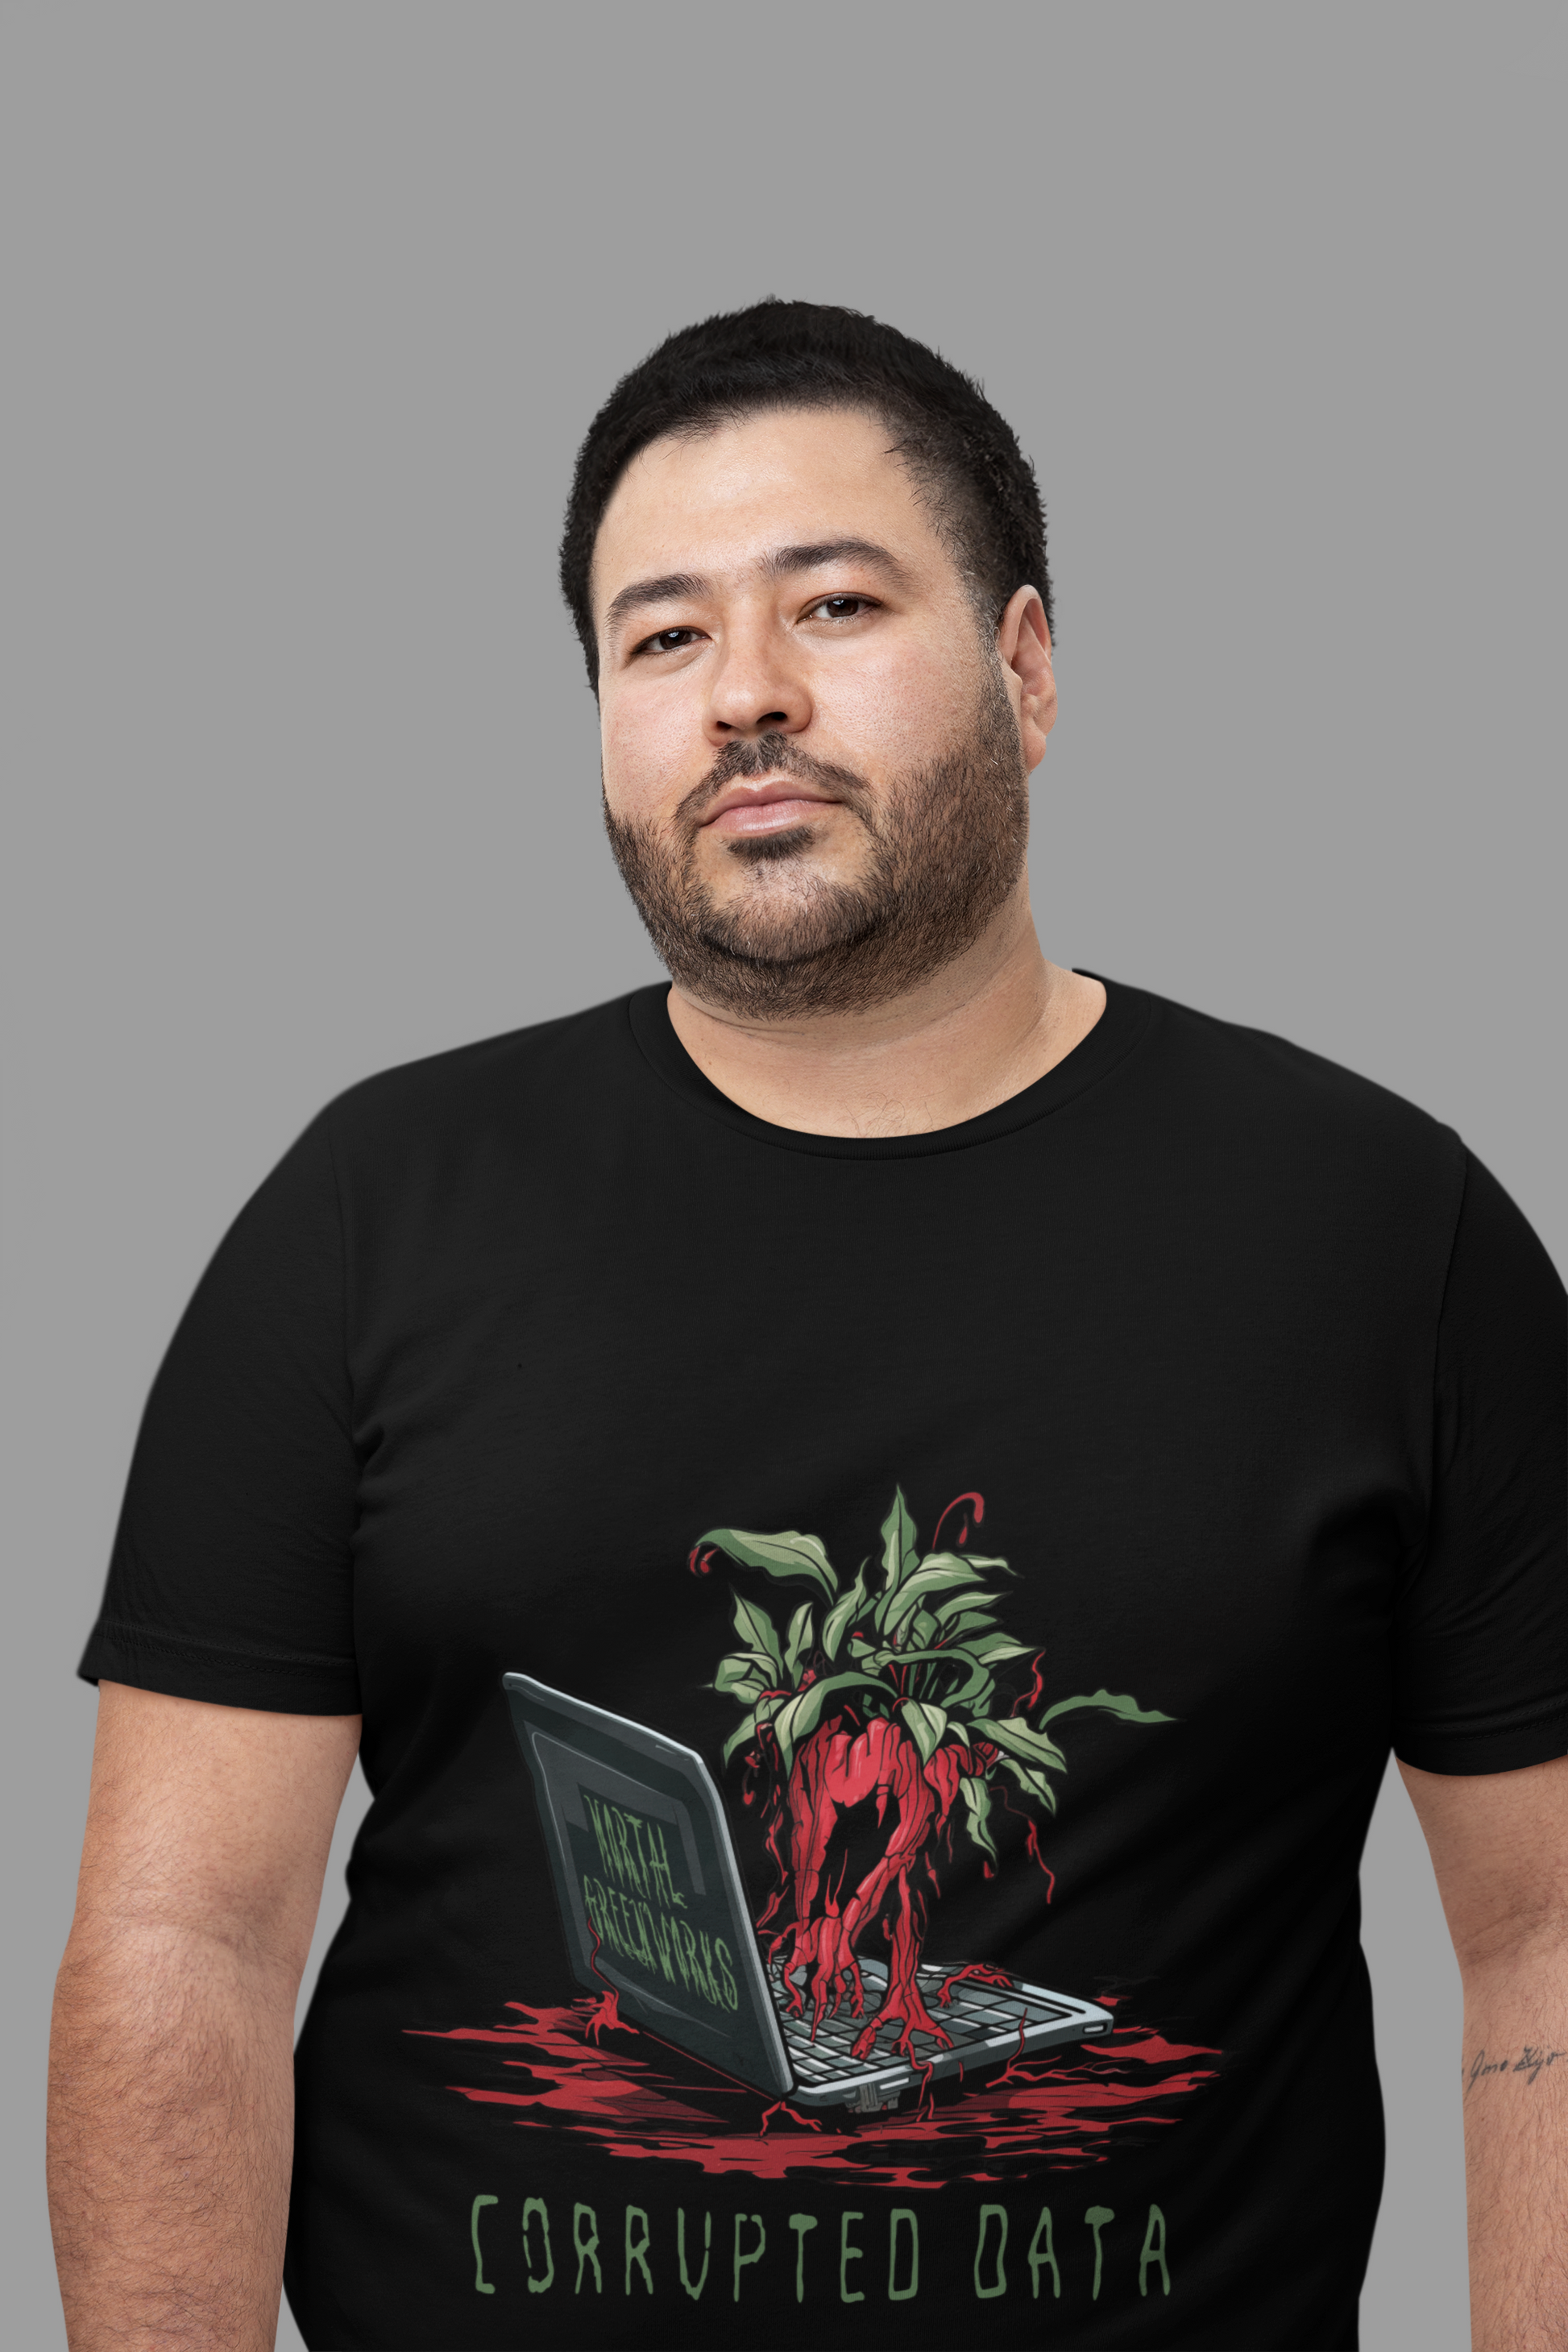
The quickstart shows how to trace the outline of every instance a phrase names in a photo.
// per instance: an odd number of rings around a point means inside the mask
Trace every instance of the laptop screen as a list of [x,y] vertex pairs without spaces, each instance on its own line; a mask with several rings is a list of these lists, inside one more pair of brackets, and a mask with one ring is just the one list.
[[658,1734],[518,1675],[503,1677],[515,1729],[532,1776],[574,1971],[584,1987],[616,1990],[624,2016],[700,2058],[776,2095],[790,2089],[792,2078],[762,1967],[718,1791],[700,1756]]

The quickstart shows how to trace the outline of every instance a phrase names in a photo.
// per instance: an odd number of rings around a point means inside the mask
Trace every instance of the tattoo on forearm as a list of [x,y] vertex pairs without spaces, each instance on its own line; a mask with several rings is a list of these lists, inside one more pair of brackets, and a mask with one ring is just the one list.
[[1468,2065],[1461,2063],[1465,2084],[1465,2095],[1468,2098],[1478,2083],[1485,2077],[1504,2074],[1524,2075],[1530,2084],[1533,2084],[1542,2072],[1560,2061],[1568,2062],[1568,2050],[1541,2048],[1526,2044],[1517,2061],[1507,2055],[1498,2060],[1489,2060],[1484,2048],[1478,2051]]

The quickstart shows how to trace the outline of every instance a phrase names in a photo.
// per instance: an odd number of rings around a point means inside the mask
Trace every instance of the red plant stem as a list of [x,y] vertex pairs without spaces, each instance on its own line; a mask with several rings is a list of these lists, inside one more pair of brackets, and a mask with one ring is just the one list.
[[1043,1697],[1043,1651],[1035,1653],[1032,1664],[1032,1680],[1028,1691],[1015,1698],[1009,1716],[1029,1717]]
[[[941,1529],[947,1517],[961,1504],[967,1503],[973,1505],[973,1522],[977,1526],[983,1523],[984,1513],[984,1496],[980,1492],[972,1490],[959,1495],[952,1499],[939,1517],[931,1538],[931,1550],[939,1549]],[[958,1538],[961,1545],[965,1539],[966,1529]]]

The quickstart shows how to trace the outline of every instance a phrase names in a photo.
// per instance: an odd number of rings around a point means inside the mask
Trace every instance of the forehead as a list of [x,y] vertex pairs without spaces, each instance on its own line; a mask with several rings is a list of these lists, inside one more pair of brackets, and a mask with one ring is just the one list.
[[859,410],[766,411],[699,434],[665,436],[640,452],[628,467],[607,506],[594,552],[594,602],[599,612],[627,581],[646,575],[682,572],[717,581],[749,568],[773,547],[858,538],[879,542],[914,569],[940,561],[944,552],[904,465],[893,452],[891,427]]

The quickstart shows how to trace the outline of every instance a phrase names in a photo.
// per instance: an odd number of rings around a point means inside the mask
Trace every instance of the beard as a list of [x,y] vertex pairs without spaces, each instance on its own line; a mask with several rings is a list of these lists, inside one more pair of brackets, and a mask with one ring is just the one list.
[[[681,802],[667,829],[603,811],[612,852],[660,959],[683,992],[731,1014],[764,1022],[863,1011],[907,992],[972,947],[1005,901],[1024,870],[1029,800],[1017,726],[999,674],[985,676],[955,740],[929,765],[898,778],[880,799],[858,773],[816,761],[781,733],[728,744],[705,779]],[[721,904],[700,872],[698,840],[706,810],[735,781],[778,774],[831,794],[865,831],[867,857],[857,880],[835,880],[814,869],[810,827],[724,842],[742,886]]]

